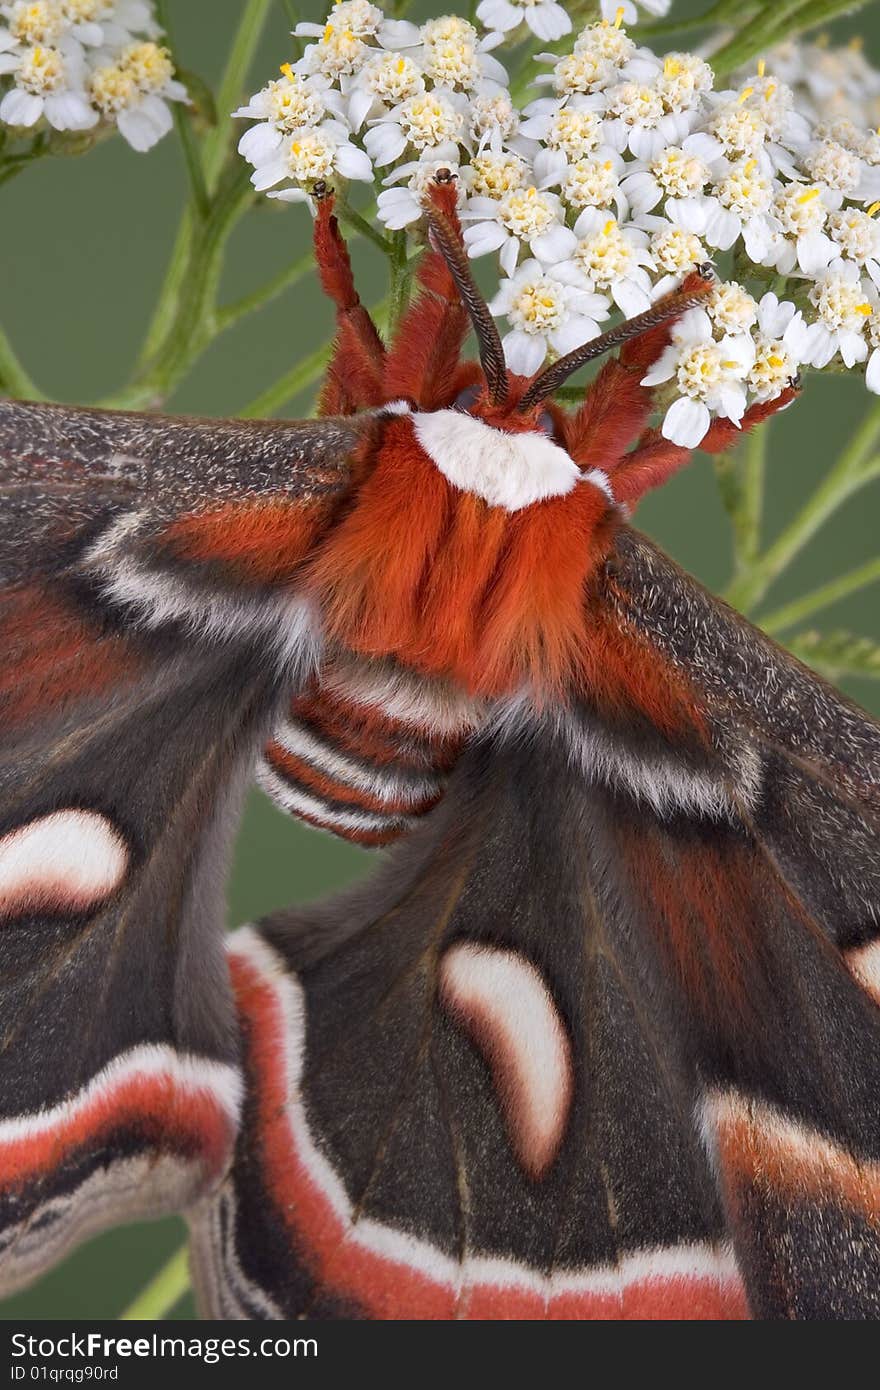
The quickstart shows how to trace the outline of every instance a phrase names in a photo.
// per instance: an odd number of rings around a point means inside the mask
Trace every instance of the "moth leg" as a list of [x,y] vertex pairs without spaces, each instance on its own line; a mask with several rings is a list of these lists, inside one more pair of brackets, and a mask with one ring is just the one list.
[[[580,407],[565,425],[565,442],[571,457],[584,469],[600,468],[607,473],[615,472],[624,460],[626,452],[646,426],[653,406],[653,391],[641,384],[644,375],[669,343],[671,323],[663,323],[647,330],[623,345],[618,355],[604,365],[589,388]],[[682,292],[689,290],[692,280],[703,284],[700,275],[694,275],[682,285]]]
[[[644,432],[633,451],[623,457],[614,472],[614,492],[618,501],[634,507],[646,492],[661,485],[690,461],[693,451],[674,444],[662,437],[659,431],[653,429]],[[702,452],[718,455],[731,447],[746,433],[776,412],[791,403],[797,393],[796,387],[790,387],[774,400],[755,404],[746,412],[739,428],[730,420],[716,419],[699,447]]]
[[385,399],[382,381],[385,346],[368,311],[362,303],[355,287],[349,252],[333,210],[334,201],[331,194],[319,200],[313,235],[316,260],[323,290],[336,306],[337,334],[320,402],[320,413],[324,415],[347,414],[381,404]]
[[[416,277],[417,296],[404,317],[386,358],[384,377],[386,400],[406,399],[427,410],[439,409],[452,403],[461,386],[484,381],[479,368],[470,368],[465,382],[459,370],[459,359],[469,325],[469,318],[445,259],[438,249],[430,245],[422,259]],[[457,198],[455,180],[434,189],[436,202],[457,234],[461,234],[456,209]]]

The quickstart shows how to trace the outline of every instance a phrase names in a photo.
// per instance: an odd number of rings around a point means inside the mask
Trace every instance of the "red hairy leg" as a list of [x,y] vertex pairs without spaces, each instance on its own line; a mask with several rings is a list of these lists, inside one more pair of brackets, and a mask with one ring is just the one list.
[[319,201],[313,236],[316,260],[323,290],[336,306],[337,334],[320,401],[320,414],[346,414],[383,403],[382,380],[385,348],[373,321],[357,294],[348,250],[333,212],[333,199],[331,195]]
[[[661,436],[657,429],[645,432],[634,450],[623,458],[614,472],[613,485],[616,499],[633,509],[647,491],[660,486],[690,461],[693,451],[673,444]],[[741,428],[737,428],[731,421],[719,419],[714,422],[699,447],[702,452],[718,455],[733,446],[744,434],[792,402],[798,395],[796,388],[790,387],[772,401],[754,404],[744,415]]]
[[[564,437],[568,452],[581,467],[613,472],[625,455],[626,451],[643,429],[652,410],[653,390],[641,385],[642,378],[668,345],[673,321],[649,329],[623,345],[617,357],[606,363],[591,384],[579,409],[565,424]],[[683,294],[705,290],[708,295],[712,286],[696,271],[685,279],[679,292]]]
[[[422,259],[417,276],[418,296],[405,315],[386,358],[384,377],[385,400],[407,399],[428,410],[441,408],[455,399],[450,390],[468,328],[468,317],[451,274],[441,253],[429,245]],[[436,204],[460,235],[460,227],[457,216],[455,183],[438,186],[432,191]]]

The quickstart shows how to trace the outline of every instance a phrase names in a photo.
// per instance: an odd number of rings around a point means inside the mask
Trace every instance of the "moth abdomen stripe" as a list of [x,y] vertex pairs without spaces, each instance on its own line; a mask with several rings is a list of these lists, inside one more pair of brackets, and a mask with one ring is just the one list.
[[258,781],[267,794],[284,810],[321,828],[363,843],[386,843],[412,827],[414,820],[411,815],[381,814],[360,807],[355,804],[330,800],[317,794],[305,784],[294,779],[288,773],[280,774],[268,759],[264,758],[258,771]]
[[435,803],[441,793],[439,783],[406,789],[390,778],[385,783],[376,776],[371,789],[353,785],[348,781],[326,770],[321,763],[308,761],[291,753],[277,742],[268,744],[265,756],[277,774],[294,785],[300,785],[332,805],[352,806],[379,814],[418,814]]
[[281,721],[264,751],[260,779],[262,787],[283,809],[315,825],[361,844],[389,844],[437,804],[444,790],[445,779],[462,746],[463,734],[433,729],[429,720],[430,688],[409,721],[387,714],[377,703],[359,703],[348,691],[337,672],[330,672],[333,687],[328,689],[323,677],[291,702],[289,716]]

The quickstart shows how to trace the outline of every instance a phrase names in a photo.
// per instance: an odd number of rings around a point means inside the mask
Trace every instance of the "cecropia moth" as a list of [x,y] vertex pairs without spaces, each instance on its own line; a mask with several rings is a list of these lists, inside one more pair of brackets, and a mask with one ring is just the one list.
[[[184,1209],[191,1223],[194,1278],[205,1315],[245,1318],[854,1318],[880,1315],[880,727],[682,572],[626,520],[637,500],[687,459],[648,428],[652,393],[640,383],[676,317],[709,289],[699,273],[649,312],[528,380],[508,377],[498,336],[462,251],[452,187],[438,174],[417,298],[386,346],[358,298],[328,195],[315,220],[317,267],[337,309],[338,337],[316,421],[200,422],[12,403],[0,404],[0,912],[0,1165],[3,1290],[29,1281],[90,1232],[124,1219]],[[223,939],[223,870],[242,797],[253,777],[293,815],[365,845],[397,844],[370,883],[322,907],[281,913]],[[619,348],[572,412],[552,400],[569,372],[604,349]],[[479,340],[481,364],[460,361],[469,327]],[[724,421],[703,446],[720,451],[736,432]]]

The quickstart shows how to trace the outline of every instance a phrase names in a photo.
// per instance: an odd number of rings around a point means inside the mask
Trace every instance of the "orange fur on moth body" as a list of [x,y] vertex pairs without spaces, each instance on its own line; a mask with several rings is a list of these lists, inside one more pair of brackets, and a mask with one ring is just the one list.
[[369,477],[363,481],[346,516],[326,535],[309,572],[331,636],[351,650],[370,657],[393,657],[423,674],[451,676],[473,694],[501,694],[528,682],[538,691],[561,693],[573,677],[585,635],[584,585],[610,545],[613,513],[608,498],[590,483],[577,484],[570,492],[510,512],[450,483],[418,443],[410,416],[388,422]]
[[[608,710],[636,708],[668,730],[700,723],[690,695],[656,651],[648,651],[603,609],[595,581],[611,549],[621,514],[615,503],[634,506],[643,491],[664,481],[689,456],[646,429],[654,400],[641,378],[667,342],[673,316],[711,291],[705,276],[696,272],[655,316],[601,370],[578,409],[568,412],[550,398],[559,374],[530,381],[505,372],[501,340],[463,258],[453,174],[448,170],[431,191],[430,238],[416,277],[415,295],[390,343],[384,344],[356,291],[349,256],[333,211],[333,195],[320,198],[315,225],[315,248],[322,286],[336,306],[337,335],[321,400],[322,413],[349,413],[391,405],[408,413],[388,413],[351,458],[348,493],[308,509],[295,535],[280,510],[270,517],[261,507],[181,524],[166,540],[182,559],[224,566],[257,582],[306,584],[320,604],[327,636],[342,647],[369,658],[392,658],[419,674],[451,678],[473,695],[500,696],[527,688],[540,701],[558,701],[577,689]],[[477,332],[481,364],[461,360],[469,321]],[[719,421],[709,447],[724,448],[734,432]],[[763,406],[746,414],[745,427],[768,411]]]

